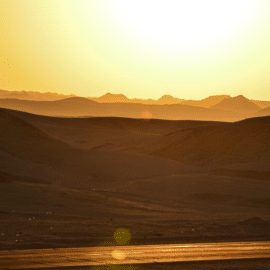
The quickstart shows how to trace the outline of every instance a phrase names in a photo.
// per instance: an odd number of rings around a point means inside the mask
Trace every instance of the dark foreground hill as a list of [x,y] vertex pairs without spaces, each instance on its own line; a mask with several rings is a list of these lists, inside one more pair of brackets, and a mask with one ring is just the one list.
[[55,139],[44,133],[36,127],[25,121],[17,117],[5,110],[0,109],[0,148],[2,152],[8,153],[15,156],[28,159],[32,159],[37,161],[40,158],[47,156],[53,157],[55,152],[67,149],[69,146],[62,142]]
[[[62,184],[67,185],[71,184],[81,188],[87,188],[92,187],[94,182],[98,187],[111,181],[113,186],[114,181],[118,183],[127,179],[139,177],[149,177],[157,175],[164,175],[183,170],[185,166],[180,166],[177,162],[173,162],[158,158],[129,153],[115,152],[102,152],[95,150],[76,149],[56,138],[54,138],[35,126],[7,110],[0,109],[0,127],[1,131],[0,136],[0,154],[2,171],[19,174],[19,169],[16,173],[15,162],[19,168],[21,163],[29,162],[35,164],[40,164],[40,166],[50,167],[50,169],[68,177]],[[7,154],[14,163],[4,170],[5,158]],[[36,115],[36,122],[40,119],[45,119]],[[29,177],[31,174],[31,167],[29,167]],[[76,122],[72,119],[70,119],[71,124]],[[68,179],[71,178],[73,179],[69,184]],[[61,122],[60,118],[56,121]]]
[[187,129],[176,131],[153,142],[137,151],[144,153],[157,156],[161,156],[186,163],[192,164],[223,163],[228,163],[235,164],[240,163],[263,162],[270,163],[270,144],[269,140],[270,132],[270,117],[265,117],[263,118],[257,118],[247,119],[239,122],[220,125],[210,125],[202,127],[187,128]]
[[43,116],[5,109],[6,111],[35,126],[47,134],[58,140],[63,141],[76,148],[81,148],[86,149],[97,148],[105,150],[111,150],[122,149],[134,145],[150,142],[159,138],[162,136],[180,129],[192,128],[200,126],[215,125],[223,125],[225,123],[209,121],[175,121],[155,119],[137,119],[114,117],[102,117],[80,118],[64,118]]
[[[34,115],[0,108],[0,249],[6,249],[103,245],[115,244],[113,237],[115,231],[120,228],[126,228],[131,234],[131,244],[148,243],[218,241],[268,239],[269,235],[268,227],[245,225],[248,220],[259,221],[265,224],[269,224],[269,171],[260,165],[269,164],[268,151],[269,118],[250,119],[236,123],[188,121],[175,121],[115,118],[60,118]],[[152,156],[134,152],[149,149],[150,143],[171,154],[172,146],[184,156],[173,161],[174,156]],[[248,158],[251,151],[258,162],[251,168],[249,162],[246,168],[240,168],[242,160],[233,152],[231,148]],[[220,155],[215,156],[215,149],[208,149],[210,158],[205,158],[204,153],[211,142],[220,148]],[[195,156],[199,159],[202,155],[207,166],[199,166]],[[115,147],[105,146],[112,141]],[[191,164],[182,164],[179,159]],[[236,137],[238,144],[232,144]],[[249,139],[255,138],[253,145]],[[232,154],[233,160],[227,158]],[[248,149],[247,142],[252,145]],[[123,151],[128,148],[132,152]],[[95,147],[100,144],[105,147]]]

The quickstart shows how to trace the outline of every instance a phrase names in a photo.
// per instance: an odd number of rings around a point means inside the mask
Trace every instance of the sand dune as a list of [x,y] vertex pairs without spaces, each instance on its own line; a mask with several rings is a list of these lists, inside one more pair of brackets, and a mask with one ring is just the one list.
[[[36,115],[15,111],[1,109],[3,119],[8,117],[18,124],[14,128],[12,123],[5,126],[6,133],[2,133],[2,149],[8,149],[8,151],[27,153],[27,151],[20,151],[13,146],[9,145],[9,140],[12,141],[14,137],[20,147],[28,147],[27,141],[31,140],[36,153],[43,147],[39,142],[43,145],[48,145],[47,149],[59,148],[69,149],[67,145],[80,149],[89,149],[93,148],[113,151],[118,150],[135,152],[167,158],[191,164],[210,164],[214,163],[218,164],[223,163],[227,164],[256,161],[264,163],[269,161],[269,148],[268,137],[270,130],[270,117],[249,119],[234,123],[211,122],[195,121],[175,121],[134,119],[120,118],[56,118]],[[33,137],[33,134],[40,136],[38,139]],[[24,127],[20,131],[18,127]],[[34,146],[36,140],[38,145]],[[10,134],[9,137],[3,134]]]
[[[256,217],[268,223],[269,189],[268,172],[259,170],[260,162],[269,164],[269,142],[270,117],[250,119],[235,123],[188,121],[174,121],[150,119],[104,118],[62,118],[43,116],[5,109],[0,109],[0,215],[1,249],[74,246],[79,245],[98,245],[113,243],[112,233],[119,228],[127,228],[132,234],[134,244],[138,240],[142,243],[174,241],[198,241],[209,238],[216,239],[238,239],[241,228],[245,231],[245,238],[265,237],[266,231],[241,225],[237,231],[232,230],[236,223]],[[236,162],[249,162],[251,158],[258,161],[258,167],[252,170],[235,169]],[[105,147],[107,151],[88,149],[98,145],[114,143],[114,147]],[[58,105],[64,106],[73,100],[62,100]],[[89,100],[78,100],[83,105]],[[124,152],[127,147],[130,152]],[[87,143],[81,142],[88,139]],[[225,163],[226,169],[222,168]]]
[[270,120],[269,116],[264,118],[255,118],[233,123],[225,123],[222,125],[210,126],[191,128],[174,132],[146,146],[138,151],[144,153],[169,158],[183,162],[195,164],[198,163],[242,163],[256,161],[270,162],[270,157],[269,153],[270,147],[269,141],[270,125]]
[[109,150],[124,149],[133,146],[135,147],[139,144],[144,144],[160,138],[162,136],[180,129],[193,128],[201,126],[214,125],[223,125],[219,122],[205,121],[173,121],[153,119],[136,119],[108,117],[74,118],[58,118],[35,115],[18,111],[6,110],[10,113],[17,116],[26,121],[34,125],[54,138],[65,142],[76,148],[90,149],[96,147],[102,148],[104,150]]
[[44,133],[40,130],[34,126],[27,122],[13,115],[2,109],[0,109],[0,149],[3,151],[22,158],[28,158],[35,159],[47,155],[49,155],[53,157],[53,153],[61,149],[69,148],[69,146],[62,142],[56,140]]
[[85,185],[85,188],[93,185],[93,181],[98,185],[102,185],[111,181],[123,181],[126,179],[142,177],[152,177],[156,175],[164,175],[176,172],[185,171],[188,167],[172,161],[161,158],[149,157],[130,153],[114,152],[103,152],[87,150],[88,151],[75,149],[64,143],[48,135],[33,125],[10,113],[2,109],[0,114],[1,118],[1,134],[0,147],[1,151],[21,159],[48,165],[53,168],[62,171],[63,174],[70,174],[74,179],[83,178],[82,182],[78,182],[77,186],[81,188]]

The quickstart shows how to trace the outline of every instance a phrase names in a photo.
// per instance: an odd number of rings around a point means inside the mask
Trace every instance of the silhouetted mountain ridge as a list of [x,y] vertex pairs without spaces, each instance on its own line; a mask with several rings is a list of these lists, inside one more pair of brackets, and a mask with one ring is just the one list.
[[183,99],[176,98],[170,95],[164,95],[155,102],[158,104],[162,104],[160,105],[169,104],[181,104],[183,100]]
[[26,100],[45,101],[52,101],[70,97],[75,97],[75,95],[67,95],[49,92],[43,93],[36,91],[16,91],[0,90],[0,98],[13,98]]
[[59,100],[54,101],[55,103],[60,104],[75,104],[73,105],[77,104],[90,105],[97,104],[97,102],[88,99],[83,97],[71,97],[67,98]]
[[221,109],[228,111],[236,112],[241,113],[253,113],[256,111],[260,110],[261,108],[253,103],[253,102],[249,100],[242,95],[239,95],[239,96],[223,99],[222,101],[215,105],[210,108]]
[[125,95],[121,94],[116,94],[106,93],[106,94],[100,97],[96,98],[91,98],[91,100],[92,100],[103,103],[113,103],[124,102],[128,102],[130,101]]
[[143,118],[146,114],[148,118],[174,120],[193,120],[216,121],[235,121],[246,118],[245,114],[234,112],[228,112],[221,109],[211,109],[187,105],[179,104],[155,105],[151,105],[131,103],[100,103],[84,98],[75,97],[56,101],[34,101],[14,99],[0,99],[0,107],[10,109],[28,112],[30,113],[42,115],[68,117],[85,117],[89,116],[94,117],[107,117],[105,116],[114,117]]
[[[215,95],[207,97],[201,100],[187,100],[179,98],[173,97],[172,95],[166,94],[157,100],[151,99],[141,99],[135,98],[129,99],[123,94],[114,94],[109,92],[99,97],[86,97],[100,103],[132,103],[164,105],[165,104],[181,104],[193,106],[197,106],[204,107],[208,108],[215,105],[220,102],[224,99],[230,98],[230,95]],[[16,91],[0,90],[0,98],[13,98],[25,100],[48,101],[52,101],[56,100],[65,99],[71,97],[76,97],[76,95],[68,95],[60,94],[49,92],[43,93],[35,91]],[[261,108],[265,108],[270,106],[270,101],[249,100]]]

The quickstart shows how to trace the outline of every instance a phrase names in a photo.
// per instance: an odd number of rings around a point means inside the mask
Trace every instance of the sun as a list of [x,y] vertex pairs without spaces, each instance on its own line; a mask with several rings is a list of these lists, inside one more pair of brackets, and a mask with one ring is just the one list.
[[114,20],[118,27],[127,34],[142,40],[146,43],[155,43],[165,46],[200,46],[205,44],[214,42],[225,37],[233,31],[238,30],[246,24],[250,17],[256,2],[255,0],[135,0],[115,0],[113,1],[107,1],[107,5]]

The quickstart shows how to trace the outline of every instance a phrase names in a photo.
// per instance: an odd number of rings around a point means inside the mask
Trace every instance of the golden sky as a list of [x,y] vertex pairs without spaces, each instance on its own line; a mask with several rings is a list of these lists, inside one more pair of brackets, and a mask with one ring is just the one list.
[[128,98],[150,98],[157,99],[166,94],[185,99],[201,99],[210,95],[227,94],[233,96],[241,94],[251,99],[270,100],[270,0],[148,0],[0,0],[0,89],[51,92],[91,97],[100,96],[108,92],[125,94]]

